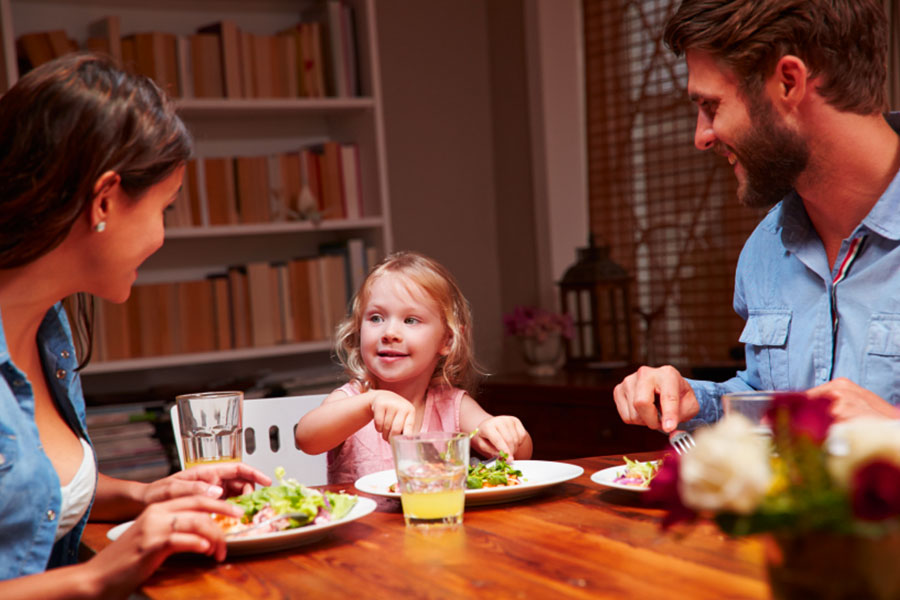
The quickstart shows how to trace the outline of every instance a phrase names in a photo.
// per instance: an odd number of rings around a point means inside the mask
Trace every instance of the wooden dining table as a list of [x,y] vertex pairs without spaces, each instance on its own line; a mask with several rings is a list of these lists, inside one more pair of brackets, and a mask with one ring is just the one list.
[[[152,599],[242,598],[258,600],[281,598],[653,598],[675,599],[770,598],[766,576],[763,543],[753,538],[729,539],[707,521],[661,531],[662,510],[646,506],[641,493],[600,486],[589,477],[601,469],[622,464],[621,454],[563,461],[585,468],[581,477],[546,488],[533,497],[492,505],[465,507],[463,527],[448,532],[423,532],[404,525],[399,499],[368,495],[378,503],[374,512],[334,529],[318,542],[279,551],[228,558],[222,563],[194,555],[173,555],[136,592]],[[90,523],[83,536],[83,548],[88,556],[111,543],[106,534],[114,524]],[[324,486],[364,495],[352,486]],[[659,453],[628,455],[643,460],[659,457]]]

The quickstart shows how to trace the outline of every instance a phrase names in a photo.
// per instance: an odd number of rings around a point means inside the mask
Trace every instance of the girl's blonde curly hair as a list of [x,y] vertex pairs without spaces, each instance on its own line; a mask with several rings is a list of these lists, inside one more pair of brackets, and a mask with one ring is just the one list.
[[335,353],[351,380],[356,380],[365,388],[374,388],[375,381],[365,364],[360,349],[360,333],[364,310],[370,297],[372,284],[379,278],[387,274],[395,274],[405,279],[408,285],[416,287],[436,302],[450,339],[450,349],[446,356],[441,357],[432,376],[432,385],[444,384],[460,388],[472,393],[483,372],[475,361],[472,338],[472,320],[470,307],[451,273],[436,261],[420,253],[408,251],[399,251],[388,256],[372,269],[353,298],[350,312],[336,330]]

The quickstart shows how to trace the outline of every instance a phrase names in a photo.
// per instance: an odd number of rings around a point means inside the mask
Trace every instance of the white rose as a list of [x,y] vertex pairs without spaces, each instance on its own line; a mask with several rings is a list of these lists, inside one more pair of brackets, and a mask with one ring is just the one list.
[[862,465],[875,459],[883,459],[891,462],[900,467],[900,423],[894,420],[871,417],[862,417],[833,425],[829,431],[826,447],[829,453],[827,461],[828,470],[837,484],[843,488],[847,488],[853,472]]
[[685,505],[699,511],[732,511],[742,514],[749,514],[756,508],[770,486],[772,475],[768,440],[754,431],[752,423],[743,416],[735,414],[727,417],[713,426],[695,432],[696,447],[682,456],[680,462],[680,494]]

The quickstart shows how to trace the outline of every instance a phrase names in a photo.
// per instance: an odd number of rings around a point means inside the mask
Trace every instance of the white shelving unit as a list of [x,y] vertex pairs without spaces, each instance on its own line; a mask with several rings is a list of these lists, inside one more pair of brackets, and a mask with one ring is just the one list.
[[[234,264],[245,264],[252,261],[282,261],[315,254],[319,244],[360,237],[382,257],[392,246],[374,0],[346,0],[354,9],[362,97],[266,99],[178,99],[179,113],[194,136],[197,157],[255,155],[292,151],[327,140],[359,145],[364,219],[334,220],[169,229],[165,246],[139,269],[138,284],[195,279]],[[4,91],[18,79],[14,41],[24,33],[62,29],[82,46],[88,35],[87,24],[109,15],[119,15],[122,36],[137,32],[160,31],[184,35],[194,33],[198,27],[226,19],[234,21],[240,29],[257,34],[274,34],[299,22],[306,11],[324,0],[77,0],[0,0],[0,31],[2,55],[0,85]],[[278,370],[328,362],[329,342],[314,341],[266,347],[92,363],[82,372],[86,391],[104,393],[119,389],[150,387],[159,383],[199,377],[215,378],[219,373],[248,374],[259,368]]]

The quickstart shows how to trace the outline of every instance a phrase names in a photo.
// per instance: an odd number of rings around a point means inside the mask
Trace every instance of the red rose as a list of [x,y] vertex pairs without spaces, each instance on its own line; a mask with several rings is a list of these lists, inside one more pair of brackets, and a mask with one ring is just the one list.
[[857,469],[853,476],[851,484],[851,502],[854,515],[862,520],[875,521],[882,520],[900,515],[900,469],[895,464],[882,460],[877,459]]
[[834,420],[830,412],[831,398],[825,397],[810,398],[803,392],[782,392],[775,395],[768,410],[767,415],[771,423],[779,423],[778,416],[783,411],[787,411],[789,428],[792,437],[806,436],[818,445],[826,439],[829,428]]

